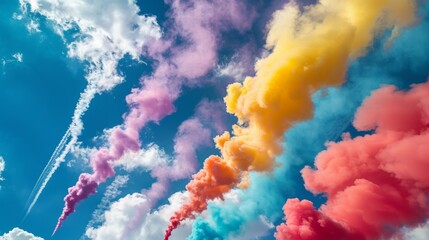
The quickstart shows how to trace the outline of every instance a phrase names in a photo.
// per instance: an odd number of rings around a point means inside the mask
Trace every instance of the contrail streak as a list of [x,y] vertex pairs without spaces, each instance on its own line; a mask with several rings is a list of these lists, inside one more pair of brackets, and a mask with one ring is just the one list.
[[58,145],[54,151],[50,159],[41,174],[33,189],[27,202],[27,210],[25,215],[23,219],[25,219],[31,211],[40,196],[51,178],[61,164],[61,163],[65,161],[65,158],[72,148],[76,143],[83,129],[83,124],[81,120],[82,117],[87,110],[92,100],[97,92],[95,85],[90,84],[81,95],[75,110],[72,120],[72,122]]
[[69,138],[71,133],[69,128],[68,128],[57,147],[56,147],[49,160],[47,164],[42,172],[33,188],[31,193],[28,199],[26,205],[26,209],[29,206],[37,190],[40,186],[40,184],[42,181],[42,179],[44,179],[49,167],[50,167],[53,162],[57,157],[59,153],[63,151],[65,144],[66,146],[67,141]]

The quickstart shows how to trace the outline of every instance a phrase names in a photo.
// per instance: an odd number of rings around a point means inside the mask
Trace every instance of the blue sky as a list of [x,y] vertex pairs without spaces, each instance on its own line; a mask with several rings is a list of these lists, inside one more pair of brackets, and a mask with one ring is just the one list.
[[[0,118],[2,129],[0,133],[0,152],[6,163],[6,170],[1,174],[4,179],[0,193],[1,212],[3,216],[0,220],[0,233],[6,233],[16,226],[41,237],[49,238],[63,206],[63,198],[67,192],[67,188],[73,185],[81,172],[91,169],[70,154],[65,158],[73,163],[71,168],[64,163],[54,175],[29,216],[24,220],[27,199],[45,165],[70,123],[76,103],[87,82],[85,78],[85,64],[67,56],[67,47],[59,35],[55,33],[52,23],[39,15],[17,19],[17,15],[23,15],[18,1],[1,1],[0,26],[2,33],[0,39],[0,59],[7,61],[2,67],[0,86],[0,105],[3,114]],[[149,65],[132,60],[128,55],[119,62],[118,71],[123,73],[125,81],[110,91],[99,95],[92,102],[89,110],[82,118],[85,128],[79,139],[82,143],[82,147],[94,147],[98,144],[93,138],[103,134],[103,130],[122,124],[122,115],[129,110],[124,99],[133,87],[138,87],[141,76],[152,71]],[[223,87],[217,87],[215,83],[210,86],[184,89],[185,94],[176,103],[177,111],[158,124],[151,124],[142,131],[142,141],[157,143],[168,153],[173,151],[173,139],[179,125],[193,114],[196,106],[202,99],[215,100],[221,99],[225,93],[224,85],[231,80],[224,77],[216,80],[227,82],[219,84]],[[79,210],[53,239],[77,239],[82,236],[94,210],[101,200],[104,189],[113,179],[106,184],[102,185],[98,193],[79,206]],[[152,179],[144,170],[130,173],[130,179],[121,196],[141,190],[150,186]],[[160,1],[138,1],[142,14],[156,15],[160,25],[163,23],[168,6]],[[27,26],[33,19],[39,23],[38,31],[28,31]],[[172,192],[183,189],[187,181],[182,181],[172,187]],[[214,151],[210,146],[201,150],[201,158]],[[17,61],[13,55],[18,53],[22,55],[22,62]],[[165,204],[167,200],[162,200],[159,204]],[[142,60],[149,62],[143,55]]]
[[[130,108],[126,101],[126,96],[156,70],[158,60],[145,55],[138,41],[149,45],[152,35],[174,35],[169,43],[172,51],[183,52],[190,37],[182,29],[174,30],[171,1],[138,0],[125,2],[113,1],[107,11],[117,8],[126,27],[131,29],[148,27],[144,34],[136,35],[139,40],[128,45],[121,40],[134,37],[130,32],[120,32],[123,39],[108,36],[99,51],[114,55],[113,59],[97,58],[97,53],[81,49],[84,54],[71,56],[70,51],[74,43],[82,43],[98,27],[109,21],[97,15],[85,15],[84,8],[77,8],[81,22],[76,21],[71,29],[64,30],[53,10],[47,5],[33,11],[28,7],[42,1],[25,0],[27,9],[23,9],[18,0],[0,1],[0,179],[0,235],[9,240],[72,239],[103,239],[104,226],[117,226],[108,215],[116,217],[121,206],[124,214],[145,199],[141,189],[148,189],[156,179],[149,174],[158,161],[174,161],[175,141],[181,124],[192,118],[198,118],[209,131],[211,138],[220,132],[215,129],[215,116],[202,116],[198,111],[201,102],[222,103],[227,85],[254,73],[254,62],[270,52],[263,46],[273,12],[287,2],[282,0],[263,1],[257,0],[248,1],[249,27],[233,26],[229,23],[215,34],[216,58],[207,72],[196,78],[201,84],[183,84],[174,103],[175,111],[157,123],[150,122],[139,132],[143,151],[154,150],[160,156],[148,157],[154,163],[144,163],[145,159],[134,157],[135,166],[128,170],[124,164],[115,166],[116,175],[100,185],[96,194],[79,203],[75,213],[71,214],[54,236],[50,237],[63,208],[67,189],[75,184],[81,173],[92,171],[89,161],[91,151],[107,145],[108,130],[121,125]],[[356,109],[371,91],[385,84],[393,84],[405,90],[412,83],[426,82],[429,65],[429,36],[426,31],[428,24],[427,13],[428,5],[422,5],[420,22],[404,32],[393,41],[393,46],[386,51],[385,44],[388,33],[378,38],[364,57],[350,63],[347,80],[343,86],[321,90],[312,97],[316,107],[314,119],[297,125],[284,135],[286,151],[275,160],[282,165],[272,173],[254,173],[251,180],[256,183],[247,190],[235,190],[226,197],[226,204],[218,200],[209,203],[209,210],[196,220],[192,234],[192,222],[186,222],[174,239],[206,239],[215,236],[219,239],[273,239],[274,226],[282,222],[281,208],[287,198],[295,197],[311,199],[318,207],[327,200],[323,195],[315,196],[304,188],[299,170],[305,165],[312,165],[315,155],[324,149],[326,141],[340,141],[342,131],[350,132],[352,136],[366,134],[356,132],[350,123]],[[81,117],[84,126],[72,151],[66,155],[65,160],[55,172],[26,218],[27,203],[34,186],[52,154],[70,125],[82,92],[86,89],[90,74],[95,73],[95,82],[103,82],[106,76],[99,73],[109,72],[112,61],[115,65],[113,77],[123,77],[123,81],[107,89],[99,88],[88,109]],[[191,176],[172,181],[166,194],[154,204],[153,209],[139,229],[135,229],[124,239],[140,239],[142,235],[162,238],[167,222],[165,218],[177,209],[187,195],[183,192]],[[219,154],[211,142],[196,149],[197,162],[195,171],[202,167],[204,158],[212,154]],[[131,21],[145,17],[156,16],[155,26],[145,22],[130,26],[128,19],[120,14],[138,7],[139,13],[128,12],[134,17]],[[96,235],[85,234],[88,224],[103,198],[107,199],[99,215],[101,221],[91,226]],[[237,119],[230,115],[218,115],[227,131]],[[26,230],[27,238],[13,238],[11,231],[15,228]],[[112,185],[122,177],[128,180],[117,188]],[[160,59],[168,59],[170,52],[165,49]],[[91,20],[91,28],[85,29],[85,17]],[[237,198],[242,198],[240,211],[234,203]],[[122,227],[131,222],[132,216],[127,216]],[[301,7],[315,1],[298,1]],[[256,233],[244,234],[250,225]],[[1,159],[4,159],[5,168],[2,173]],[[298,159],[296,165],[290,163],[290,159]],[[83,6],[91,6],[90,1],[84,1]],[[219,109],[225,112],[225,107],[221,104]],[[271,197],[260,195],[263,191]],[[340,128],[338,122],[345,123]]]

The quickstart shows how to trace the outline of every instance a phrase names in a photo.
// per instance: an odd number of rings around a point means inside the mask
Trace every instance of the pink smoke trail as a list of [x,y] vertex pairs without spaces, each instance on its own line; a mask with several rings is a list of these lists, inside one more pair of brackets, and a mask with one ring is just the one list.
[[[139,131],[150,122],[158,122],[164,117],[174,112],[173,102],[178,98],[183,85],[193,86],[201,83],[201,79],[213,68],[217,60],[218,39],[221,32],[232,29],[244,30],[250,28],[254,12],[248,10],[244,0],[237,1],[221,0],[215,2],[208,0],[193,1],[165,0],[171,7],[170,17],[173,31],[167,33],[163,40],[154,40],[144,51],[158,63],[151,77],[145,78],[140,89],[133,89],[132,93],[127,97],[127,102],[131,109],[124,121],[124,125],[115,127],[109,138],[109,147],[100,149],[91,156],[92,174],[83,173],[74,187],[69,188],[69,194],[64,198],[65,206],[56,226],[54,233],[59,229],[68,216],[74,212],[77,204],[96,192],[96,188],[108,178],[115,175],[111,162],[117,160],[128,151],[136,151],[140,148]],[[179,38],[184,44],[173,45]],[[162,186],[155,183],[153,188]]]
[[210,144],[211,132],[205,125],[211,124],[216,132],[221,134],[225,129],[225,125],[223,121],[226,117],[226,113],[224,109],[224,105],[220,102],[212,102],[204,100],[198,105],[195,116],[183,122],[180,126],[177,134],[174,140],[175,144],[174,147],[175,157],[171,166],[161,166],[154,169],[151,174],[156,180],[149,189],[141,191],[146,197],[147,201],[136,210],[137,213],[124,230],[122,239],[128,239],[129,234],[136,230],[139,225],[144,219],[149,210],[157,203],[157,201],[164,197],[169,187],[170,182],[190,177],[196,171],[197,163],[197,158],[196,151],[202,146]]
[[170,181],[181,179],[188,177],[196,170],[196,150],[202,145],[209,145],[211,133],[209,129],[205,128],[198,118],[192,118],[183,122],[175,139],[175,158],[171,166],[167,166],[159,167],[153,170],[151,175],[157,179],[151,186],[149,189],[142,191],[147,200],[143,205],[139,206],[134,217],[124,230],[122,239],[126,239],[139,225],[142,222],[146,215],[159,199],[163,198],[167,192],[169,187]]
[[320,153],[316,158],[315,169],[307,167],[302,170],[306,188],[315,193],[325,193],[328,199],[326,204],[316,211],[308,201],[288,200],[284,208],[286,216],[286,224],[278,225],[276,236],[277,240],[290,239],[325,239],[327,233],[337,236],[336,239],[384,239],[401,238],[401,228],[405,226],[413,227],[426,221],[429,216],[429,206],[427,202],[429,195],[429,176],[426,172],[429,168],[429,149],[426,145],[429,141],[429,83],[414,85],[408,92],[398,91],[392,86],[388,86],[374,92],[363,104],[356,114],[354,124],[357,129],[363,131],[375,130],[375,133],[351,139],[347,135],[341,143],[331,143],[326,151]]
[[127,97],[127,102],[132,108],[130,113],[126,116],[125,121],[124,128],[118,127],[114,128],[109,138],[109,148],[102,148],[95,152],[91,157],[91,162],[93,173],[89,174],[85,173],[80,176],[78,181],[75,186],[68,189],[68,194],[65,198],[65,206],[53,234],[59,229],[66,218],[75,211],[76,204],[85,199],[90,195],[96,193],[96,189],[100,183],[104,182],[110,177],[116,175],[110,162],[117,160],[121,157],[128,151],[136,151],[140,149],[139,130],[149,122],[158,122],[166,115],[171,114],[174,110],[172,103],[172,94],[167,92],[163,86],[153,81],[147,81],[141,90],[136,90]]

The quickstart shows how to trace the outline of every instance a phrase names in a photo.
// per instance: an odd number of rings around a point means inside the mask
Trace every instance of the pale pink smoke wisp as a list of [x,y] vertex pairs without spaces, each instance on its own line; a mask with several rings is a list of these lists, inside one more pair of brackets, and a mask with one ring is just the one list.
[[[219,0],[215,2],[207,0],[192,1],[166,0],[166,3],[171,4],[172,9],[169,15],[171,21],[169,22],[171,31],[166,33],[162,40],[153,40],[149,47],[143,51],[156,61],[156,66],[152,76],[144,78],[140,89],[133,89],[132,93],[127,96],[127,102],[131,109],[125,118],[123,126],[115,127],[109,138],[109,147],[100,149],[91,156],[92,174],[83,173],[74,187],[69,188],[69,194],[64,198],[65,206],[56,226],[53,235],[57,231],[68,216],[74,212],[77,204],[96,192],[97,187],[115,174],[111,162],[119,159],[128,151],[137,151],[141,146],[139,138],[139,132],[148,122],[158,122],[166,116],[174,112],[173,102],[179,97],[182,85],[194,85],[201,84],[201,80],[216,64],[219,38],[220,32],[232,29],[241,31],[250,28],[255,12],[248,10],[244,0],[240,1]],[[155,199],[164,194],[166,185],[161,178],[163,171],[157,170],[154,174],[159,178],[161,183],[153,183],[153,192],[146,192]],[[174,44],[179,39],[184,42],[178,46]],[[182,178],[173,174],[171,180]],[[191,174],[188,170],[184,173]]]
[[[316,158],[315,169],[307,167],[302,170],[306,188],[315,193],[324,193],[329,200],[318,210],[308,206],[304,209],[301,205],[308,205],[306,201],[288,200],[284,208],[286,215],[286,223],[277,227],[276,239],[322,239],[325,232],[340,233],[345,237],[336,239],[351,239],[351,235],[359,239],[401,238],[401,228],[405,226],[412,227],[424,222],[428,219],[429,215],[428,199],[429,195],[429,176],[426,172],[429,168],[429,150],[427,146],[429,142],[429,83],[414,85],[408,92],[398,91],[392,86],[388,86],[374,92],[363,104],[356,114],[354,124],[357,129],[362,131],[375,130],[374,133],[352,139],[346,138],[338,143],[331,143],[326,151],[320,153]],[[309,214],[336,224],[314,226],[305,221]],[[299,216],[298,223],[294,220],[294,216]]]
[[[211,130],[205,126],[212,124],[215,131],[220,132],[224,130],[224,118],[218,118],[226,112],[222,110],[224,106],[219,102],[213,102],[206,100],[202,100],[198,105],[195,116],[183,122],[180,126],[177,134],[174,140],[175,143],[174,148],[175,156],[170,166],[161,166],[153,169],[151,175],[158,180],[148,189],[142,191],[147,200],[137,209],[134,217],[124,230],[122,239],[127,239],[130,234],[139,226],[151,209],[160,199],[164,197],[168,190],[170,182],[190,177],[195,172],[197,165],[197,158],[196,151],[202,146],[210,144],[210,138],[212,137]],[[218,115],[219,112],[223,114]]]

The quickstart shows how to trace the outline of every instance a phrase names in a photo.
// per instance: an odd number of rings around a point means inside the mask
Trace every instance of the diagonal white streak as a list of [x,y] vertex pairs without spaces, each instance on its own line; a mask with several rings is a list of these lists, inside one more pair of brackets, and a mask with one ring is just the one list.
[[[92,228],[96,225],[102,223],[104,220],[104,212],[109,209],[111,202],[122,193],[121,190],[127,183],[129,179],[130,178],[126,175],[124,176],[117,176],[113,182],[107,187],[104,195],[101,201],[97,206],[97,208],[92,214],[92,218],[88,223],[86,227],[86,230]],[[85,234],[79,239],[84,240],[85,238]]]
[[[51,178],[55,172],[59,167],[61,163],[65,161],[65,158],[72,148],[76,143],[83,129],[83,124],[81,119],[84,114],[87,110],[91,102],[95,96],[97,92],[96,86],[90,84],[81,95],[77,105],[75,109],[74,114],[72,118],[72,122],[69,127],[60,143],[51,156],[57,156],[60,151],[62,153],[56,158],[51,157],[51,160],[47,164],[39,179],[34,188],[32,194],[35,197],[30,197],[29,202],[31,201],[27,209],[24,219],[28,216],[40,196]],[[70,136],[70,139],[67,143],[68,136]]]
[[42,181],[45,178],[50,166],[51,166],[53,162],[57,157],[59,154],[59,152],[62,152],[64,148],[67,143],[71,133],[70,134],[70,129],[67,129],[66,133],[65,133],[60,142],[52,154],[47,164],[40,175],[36,183],[33,188],[31,193],[27,200],[26,207],[27,209],[34,196]]

